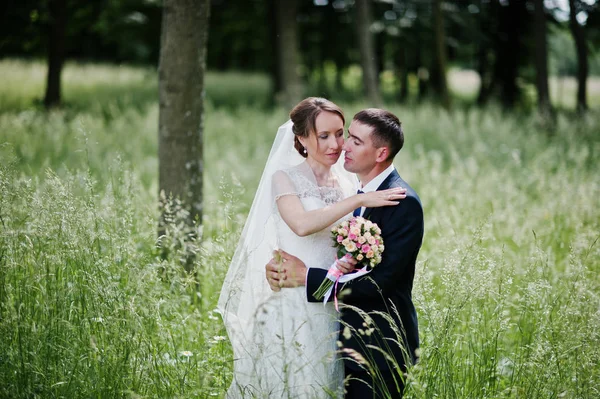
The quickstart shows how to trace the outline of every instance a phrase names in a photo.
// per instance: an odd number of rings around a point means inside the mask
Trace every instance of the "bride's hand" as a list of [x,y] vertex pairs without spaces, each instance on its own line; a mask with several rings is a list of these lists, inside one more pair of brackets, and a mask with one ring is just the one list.
[[376,191],[362,194],[358,194],[361,201],[363,207],[378,207],[395,205],[399,204],[399,200],[406,198],[406,188],[393,188],[391,189]]
[[336,266],[342,273],[347,274],[352,272],[356,269],[357,260],[348,255],[336,260]]

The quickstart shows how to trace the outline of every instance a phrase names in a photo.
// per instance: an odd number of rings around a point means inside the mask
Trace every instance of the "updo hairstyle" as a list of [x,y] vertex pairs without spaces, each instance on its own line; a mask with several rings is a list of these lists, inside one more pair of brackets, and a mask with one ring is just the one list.
[[311,132],[316,133],[316,119],[321,112],[325,111],[337,114],[345,125],[345,118],[343,112],[340,107],[327,99],[316,97],[310,97],[303,100],[294,107],[290,113],[290,118],[293,122],[294,146],[301,156],[306,157],[305,149],[297,137],[309,137]]

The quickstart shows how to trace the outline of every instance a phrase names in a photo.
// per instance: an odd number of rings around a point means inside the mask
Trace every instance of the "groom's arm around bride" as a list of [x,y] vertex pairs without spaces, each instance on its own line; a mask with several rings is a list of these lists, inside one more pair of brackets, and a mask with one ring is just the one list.
[[[351,374],[356,378],[371,380],[364,372],[364,367],[352,357],[352,353],[359,353],[381,377],[382,381],[373,381],[372,384],[386,390],[392,396],[402,388],[400,373],[406,370],[406,366],[416,362],[416,350],[419,344],[417,316],[412,300],[412,289],[417,255],[422,241],[423,231],[423,214],[418,195],[394,172],[379,189],[388,188],[397,185],[408,188],[406,198],[398,206],[381,208],[367,208],[364,215],[380,227],[385,246],[382,262],[378,265],[365,277],[350,281],[338,289],[337,295],[345,306],[341,306],[341,318],[342,324],[340,338],[346,358],[346,374]],[[326,276],[327,270],[312,268],[307,271],[306,288],[308,301],[317,301],[312,295]],[[358,391],[367,389],[364,384],[359,384]]]
[[[382,262],[367,276],[349,282],[339,289],[337,295],[346,306],[341,308],[342,332],[340,339],[344,348],[355,350],[380,371],[393,371],[397,366],[404,370],[407,365],[416,362],[416,350],[419,344],[417,316],[412,300],[412,290],[417,255],[422,242],[423,230],[423,213],[419,198],[398,176],[396,183],[408,188],[407,197],[397,206],[370,210],[366,209],[365,216],[380,226],[385,246]],[[316,300],[311,296],[324,277],[320,269],[309,269],[307,280],[307,296],[309,301]],[[361,367],[350,359],[345,365],[352,370]],[[371,323],[365,326],[365,312],[369,314],[367,318]],[[344,333],[344,327],[349,330]],[[371,329],[370,333],[365,331]]]
[[[361,209],[362,216],[378,224],[381,229],[385,247],[381,262],[368,275],[351,281],[339,287],[335,293],[345,306],[341,307],[341,325],[340,339],[345,356],[346,374],[352,377],[346,398],[371,396],[375,393],[377,397],[400,397],[402,389],[401,376],[406,367],[416,361],[416,350],[419,344],[417,318],[412,299],[412,291],[416,260],[423,238],[423,210],[418,196],[399,175],[392,164],[393,159],[403,145],[403,134],[398,117],[384,110],[370,109],[359,112],[355,116],[348,131],[349,137],[344,145],[346,169],[358,175],[364,191],[403,187],[407,189],[406,198],[397,206]],[[316,302],[313,295],[327,274],[327,270],[315,268],[307,269],[299,259],[283,253],[285,261],[283,265],[284,277],[278,282],[283,286],[306,284],[307,301]],[[363,359],[368,363],[368,367],[361,363]],[[360,382],[359,379],[366,381],[370,386]],[[364,370],[371,370],[371,376]]]

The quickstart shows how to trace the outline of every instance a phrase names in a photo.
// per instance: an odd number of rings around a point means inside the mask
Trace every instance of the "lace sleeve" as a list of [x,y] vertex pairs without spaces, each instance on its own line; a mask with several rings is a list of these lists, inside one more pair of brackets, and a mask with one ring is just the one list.
[[283,171],[280,170],[274,173],[272,181],[272,190],[273,196],[275,201],[284,196],[292,195],[299,196],[299,193],[289,175]]

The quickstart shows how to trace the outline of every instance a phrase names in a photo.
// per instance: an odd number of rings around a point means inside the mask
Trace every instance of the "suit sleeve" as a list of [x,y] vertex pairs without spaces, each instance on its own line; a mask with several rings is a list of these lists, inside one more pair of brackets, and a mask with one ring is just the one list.
[[[368,275],[349,282],[338,288],[338,295],[345,303],[354,303],[372,299],[377,300],[387,296],[391,291],[395,289],[409,267],[414,267],[414,263],[422,241],[423,233],[423,212],[419,201],[413,197],[407,197],[391,214],[387,223],[381,227],[384,240],[385,249],[382,256],[382,262],[373,269]],[[308,282],[312,282],[309,277],[307,284],[308,289]]]
[[314,298],[313,293],[315,292],[326,277],[327,273],[327,270],[318,268],[309,268],[308,270],[306,282],[306,286],[307,302],[322,302],[322,300],[318,300]]

